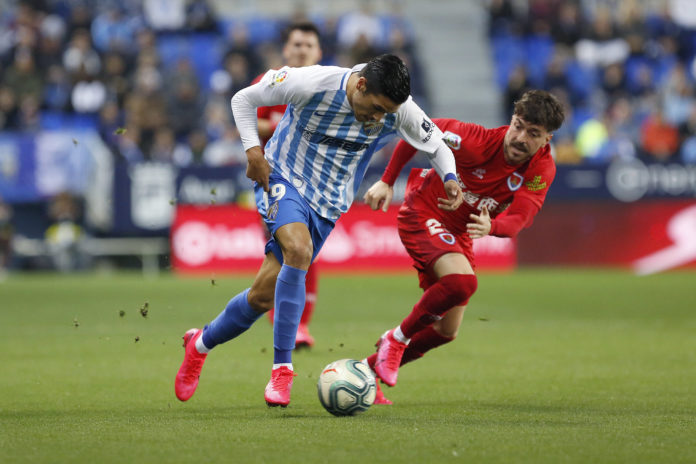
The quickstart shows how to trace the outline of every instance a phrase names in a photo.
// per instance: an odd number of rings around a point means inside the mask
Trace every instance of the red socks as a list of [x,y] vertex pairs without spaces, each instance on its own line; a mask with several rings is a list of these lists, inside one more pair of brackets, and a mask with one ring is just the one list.
[[442,277],[433,285],[426,290],[411,312],[403,321],[400,326],[405,337],[410,338],[431,325],[450,309],[455,306],[465,305],[476,290],[477,286],[477,277],[472,274],[450,274]]
[[[437,347],[452,341],[455,338],[446,337],[440,334],[431,326],[430,326],[415,334],[409,343],[403,355],[400,365],[402,366],[409,362],[423,357],[426,352]],[[374,353],[367,358],[368,365],[374,370],[374,364],[378,355]]]
[[403,355],[400,365],[402,366],[409,362],[423,357],[426,352],[437,347],[445,344],[454,340],[454,338],[446,337],[440,334],[431,326],[430,326],[415,334],[412,338]]
[[[438,282],[428,288],[409,314],[400,325],[402,331],[405,336],[411,339],[403,355],[400,366],[421,357],[430,350],[454,340],[453,338],[440,335],[431,325],[453,307],[465,305],[477,289],[477,279],[475,275],[469,274],[450,274],[440,278]],[[367,358],[367,362],[373,370],[377,356],[376,352]]]

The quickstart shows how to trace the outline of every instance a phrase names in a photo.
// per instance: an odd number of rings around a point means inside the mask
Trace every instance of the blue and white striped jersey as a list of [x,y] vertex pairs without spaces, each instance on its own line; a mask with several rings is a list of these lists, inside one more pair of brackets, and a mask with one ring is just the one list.
[[[365,65],[358,65],[352,69],[317,65],[300,68],[284,68],[268,71],[260,82],[237,93],[232,101],[232,107],[245,149],[260,145],[256,128],[256,107],[287,104],[287,110],[265,148],[265,156],[274,171],[292,183],[309,204],[320,215],[335,222],[350,207],[373,154],[385,145],[391,136],[397,134],[417,149],[433,154],[445,145],[440,131],[410,97],[401,105],[396,113],[386,114],[382,121],[364,123],[357,121],[347,98],[346,85],[350,74],[358,71]],[[445,170],[454,173],[454,159],[447,147],[453,165],[446,161],[446,167],[435,166],[438,171]],[[439,172],[443,176],[448,172]]]

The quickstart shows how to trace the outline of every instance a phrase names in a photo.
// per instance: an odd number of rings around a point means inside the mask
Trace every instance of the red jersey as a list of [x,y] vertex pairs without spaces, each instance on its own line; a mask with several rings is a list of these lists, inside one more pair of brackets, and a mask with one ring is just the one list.
[[[438,209],[438,198],[447,198],[442,181],[434,170],[423,170],[421,178],[411,182],[407,189],[410,193],[406,206],[427,210],[452,232],[456,234],[466,234],[466,223],[471,222],[469,214],[479,214],[483,207],[487,207],[492,219],[491,236],[514,237],[521,229],[530,226],[534,216],[542,206],[549,188],[554,178],[556,169],[547,143],[529,160],[521,165],[510,165],[504,160],[503,143],[505,134],[509,126],[488,129],[476,124],[462,122],[452,119],[432,119],[444,134],[444,140],[451,149],[455,157],[459,182],[464,195],[464,203],[455,211],[451,212]],[[402,141],[396,147],[382,178],[388,185],[393,185],[400,171],[416,152],[414,148]]]
[[[257,107],[257,119],[269,119],[272,125],[272,129],[274,130],[284,114],[286,109],[286,105],[275,105],[277,106]],[[258,76],[252,81],[251,85],[258,83],[265,74],[264,72]],[[268,142],[269,138],[261,138],[262,148],[265,147],[266,143]]]

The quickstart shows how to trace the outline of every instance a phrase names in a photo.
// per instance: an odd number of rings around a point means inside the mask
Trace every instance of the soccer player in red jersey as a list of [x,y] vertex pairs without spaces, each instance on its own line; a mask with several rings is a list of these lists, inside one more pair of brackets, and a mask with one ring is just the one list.
[[[399,366],[424,356],[427,351],[452,341],[456,336],[467,304],[477,287],[472,240],[486,236],[515,237],[521,229],[529,226],[542,205],[555,175],[555,167],[549,144],[554,131],[560,127],[564,119],[563,107],[552,94],[540,90],[527,91],[516,103],[510,125],[492,129],[451,119],[433,119],[455,156],[459,181],[465,200],[459,210],[446,212],[438,208],[438,199],[446,196],[438,176],[429,169],[413,169],[409,176],[405,198],[398,215],[399,235],[414,263],[424,293],[411,312],[397,327],[386,332],[379,340],[377,352],[367,358],[367,362],[381,380],[389,386],[396,385]],[[368,190],[364,198],[374,211],[380,207],[386,211],[393,194],[393,185],[400,171],[417,150],[400,140],[381,179]],[[381,393],[375,403],[392,404]]]
[[[283,57],[286,65],[292,67],[300,67],[316,65],[322,60],[322,54],[320,43],[320,33],[315,24],[308,22],[293,23],[284,30],[282,37],[284,46],[282,52]],[[309,324],[313,314],[317,296],[318,284],[318,273],[316,264],[312,264],[308,270],[306,277],[306,300],[296,338],[296,347],[312,347],[315,341],[309,332]],[[263,147],[267,143],[286,110],[286,104],[267,107],[259,107],[257,111],[259,136]],[[252,85],[261,80],[265,73],[262,73],[253,80]],[[272,310],[267,313],[269,318],[273,323],[274,311]]]

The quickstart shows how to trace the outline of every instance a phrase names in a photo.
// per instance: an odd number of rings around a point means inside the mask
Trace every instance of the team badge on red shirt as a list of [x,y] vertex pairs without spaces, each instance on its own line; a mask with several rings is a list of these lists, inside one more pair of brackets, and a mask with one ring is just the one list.
[[507,185],[510,190],[511,191],[515,191],[519,189],[522,185],[524,180],[523,176],[517,173],[518,172],[513,172],[507,179]]

